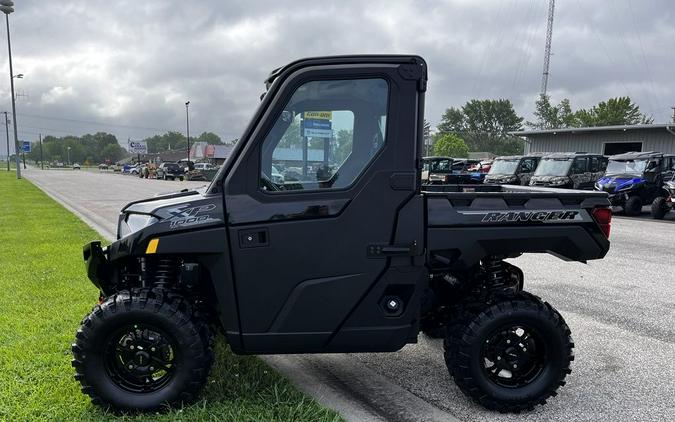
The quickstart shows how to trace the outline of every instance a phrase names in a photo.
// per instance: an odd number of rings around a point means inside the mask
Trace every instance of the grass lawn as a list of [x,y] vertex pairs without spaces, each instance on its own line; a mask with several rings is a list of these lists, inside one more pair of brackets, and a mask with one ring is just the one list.
[[0,420],[14,421],[35,420],[81,421],[108,418],[121,420],[246,421],[339,421],[341,416],[324,408],[294,388],[289,381],[277,374],[256,357],[239,357],[230,353],[222,338],[218,339],[215,365],[200,401],[188,407],[159,414],[136,416],[115,416],[91,404],[87,396],[80,393],[79,384],[72,377],[70,345],[80,321],[97,300],[97,291],[86,278],[82,260],[81,245],[99,237],[94,231],[26,180],[16,180],[14,174],[0,171]]

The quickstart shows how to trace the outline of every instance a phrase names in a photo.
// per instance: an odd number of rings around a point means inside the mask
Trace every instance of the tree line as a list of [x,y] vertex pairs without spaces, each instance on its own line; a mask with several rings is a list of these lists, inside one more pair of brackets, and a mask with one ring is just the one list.
[[569,99],[563,99],[557,104],[552,104],[550,96],[541,96],[535,103],[534,122],[526,121],[517,114],[510,100],[504,99],[469,100],[463,107],[449,107],[443,114],[435,134],[431,134],[430,124],[425,121],[425,144],[433,146],[426,153],[456,157],[467,157],[469,151],[489,152],[498,155],[522,154],[524,150],[524,141],[508,133],[523,130],[525,126],[532,129],[548,129],[618,125],[648,124],[653,122],[652,118],[640,112],[639,107],[631,101],[630,96],[611,98],[587,109],[580,108],[573,112]]
[[[98,132],[94,134],[87,134],[80,136],[69,136],[57,137],[50,135],[44,137],[42,143],[42,156],[44,161],[48,163],[55,162],[61,162],[66,163],[70,157],[70,163],[79,163],[87,165],[102,163],[114,163],[130,155],[125,148],[120,145],[116,136],[105,132]],[[182,133],[171,131],[161,135],[155,135],[142,140],[147,142],[149,153],[156,153],[171,150],[187,150],[187,138]],[[196,137],[190,137],[191,144],[195,142],[205,142],[209,144],[224,144],[217,134],[210,132],[204,132]],[[41,155],[39,142],[31,142],[31,151],[26,158],[39,163]]]

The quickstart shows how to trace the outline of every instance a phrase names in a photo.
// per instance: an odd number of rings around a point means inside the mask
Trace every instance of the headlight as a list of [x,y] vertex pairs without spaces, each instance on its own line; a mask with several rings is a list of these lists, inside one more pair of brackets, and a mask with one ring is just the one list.
[[142,229],[159,221],[156,217],[150,215],[142,214],[137,214],[131,213],[127,214],[126,218],[120,222],[118,229],[118,237],[122,238],[134,233]]

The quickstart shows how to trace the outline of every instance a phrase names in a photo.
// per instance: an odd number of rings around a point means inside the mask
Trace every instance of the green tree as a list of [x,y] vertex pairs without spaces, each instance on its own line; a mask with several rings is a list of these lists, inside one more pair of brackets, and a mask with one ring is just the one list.
[[148,152],[153,153],[161,152],[169,150],[185,150],[187,147],[187,139],[181,132],[171,131],[161,135],[155,135],[143,140],[147,142],[148,148]]
[[212,132],[203,132],[203,133],[198,136],[198,137],[193,140],[196,142],[206,142],[207,144],[218,145],[224,144],[223,143],[220,137],[216,134]]
[[653,122],[654,119],[640,112],[639,107],[631,101],[630,96],[612,98],[601,102],[589,109],[580,109],[574,114],[580,126],[599,126],[649,124]]
[[523,151],[523,142],[519,139],[508,134],[512,131],[516,131],[522,128],[523,118],[517,115],[511,102],[507,99],[489,100],[474,100],[469,101],[460,108],[451,107],[445,111],[437,128],[439,133],[443,134],[450,133],[456,133],[465,141],[470,151],[484,151],[502,155],[519,153]]
[[446,156],[458,158],[463,158],[468,157],[469,148],[463,139],[456,134],[450,133],[440,133],[435,136],[433,147],[433,155]]

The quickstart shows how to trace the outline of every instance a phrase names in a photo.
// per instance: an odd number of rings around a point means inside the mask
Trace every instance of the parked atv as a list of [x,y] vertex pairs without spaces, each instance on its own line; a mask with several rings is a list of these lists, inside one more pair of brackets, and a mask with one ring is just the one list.
[[521,156],[502,156],[495,159],[487,175],[484,180],[484,183],[488,183],[518,185],[529,185],[530,180],[541,158],[542,154],[533,154]]
[[642,207],[653,203],[659,196],[663,196],[663,189],[664,181],[672,177],[672,171],[669,167],[672,157],[658,152],[631,152],[622,154],[611,156],[604,176],[598,180],[595,186],[596,190],[607,192],[613,206],[621,206],[627,216],[638,216],[642,211]]
[[[526,253],[550,253],[570,261],[601,259],[608,253],[612,212],[606,193],[491,185],[421,185],[420,148],[423,144],[424,102],[427,85],[427,64],[418,56],[370,56],[361,55],[302,59],[274,71],[266,81],[267,91],[236,147],[207,189],[184,191],[130,203],[120,211],[116,241],[105,247],[94,241],[83,247],[87,275],[100,292],[95,308],[84,318],[72,347],[75,376],[95,404],[121,410],[152,411],[169,406],[178,408],[198,399],[214,360],[212,326],[222,332],[232,352],[242,354],[392,352],[417,341],[421,329],[445,329],[443,357],[450,375],[467,396],[491,410],[519,412],[547,402],[565,382],[574,356],[570,330],[561,314],[543,300],[523,290],[522,272],[504,260]],[[273,175],[292,156],[305,170],[315,164],[330,169],[290,183]],[[286,141],[300,128],[325,140],[322,155],[307,154],[306,145]],[[338,120],[350,142],[330,135]]]
[[673,202],[673,198],[675,198],[675,180],[672,180],[665,182],[663,187],[658,197],[655,198],[651,205],[651,214],[654,219],[663,219],[668,212],[673,210],[674,206]]
[[607,166],[607,158],[599,154],[594,154],[579,152],[571,153],[555,153],[543,156],[540,161],[530,181],[530,186],[539,186],[582,190],[589,189],[593,189],[594,184],[604,173]]

